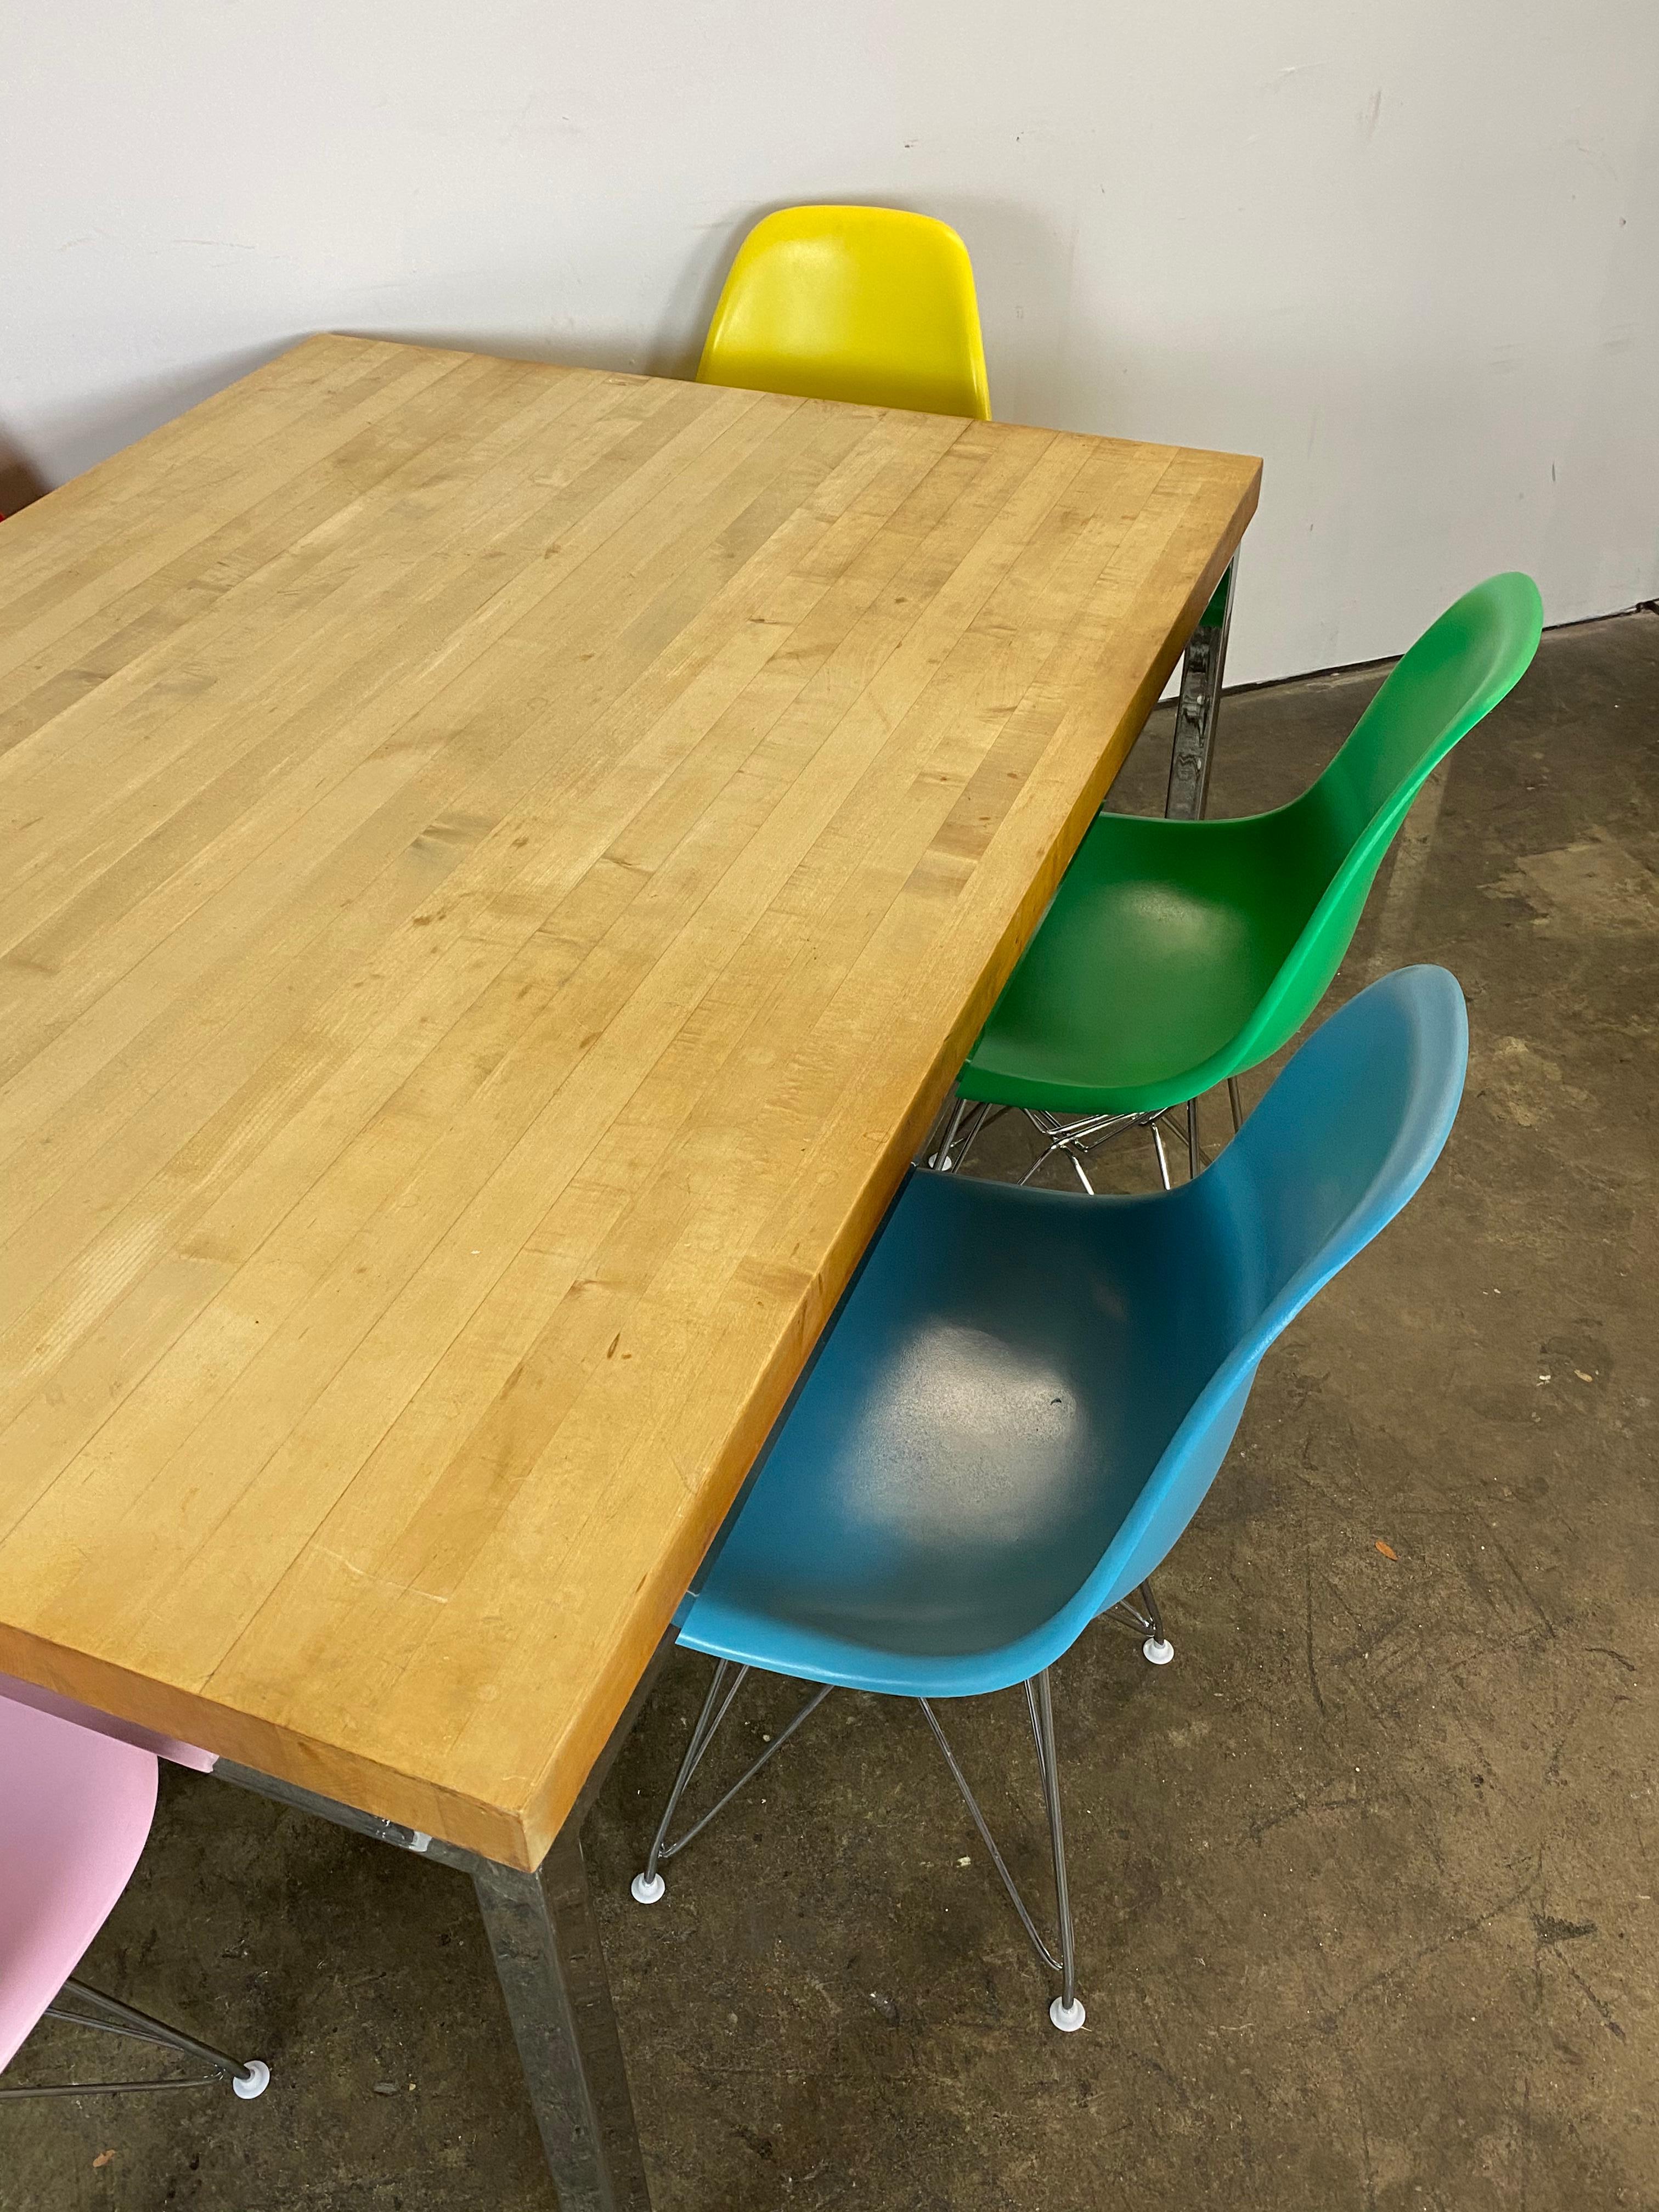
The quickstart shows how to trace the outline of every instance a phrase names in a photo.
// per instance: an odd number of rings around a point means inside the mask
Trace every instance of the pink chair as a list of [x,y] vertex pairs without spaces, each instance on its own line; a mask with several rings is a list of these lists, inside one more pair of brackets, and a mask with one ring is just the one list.
[[[236,2095],[248,2100],[262,2094],[270,2076],[263,2060],[240,2062],[73,1978],[71,1972],[125,1889],[149,1834],[157,1790],[157,1751],[110,1732],[121,1723],[90,1728],[46,1707],[50,1693],[32,1692],[29,1704],[0,1692],[0,2070],[3,2070],[38,2021],[46,2016],[162,2045],[204,2061],[213,2071],[187,2079],[52,2084],[36,2088],[0,2088],[0,2099],[190,2087],[228,2079]],[[109,2015],[94,2018],[61,2002],[64,1997]]]

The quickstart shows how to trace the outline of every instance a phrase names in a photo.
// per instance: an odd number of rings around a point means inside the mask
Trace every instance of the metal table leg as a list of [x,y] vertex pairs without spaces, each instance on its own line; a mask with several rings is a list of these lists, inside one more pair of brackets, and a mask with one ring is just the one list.
[[221,1759],[213,1771],[222,1779],[471,1875],[561,2212],[649,2212],[650,2201],[623,2058],[581,1852],[580,1827],[673,1642],[665,1637],[559,1834],[534,1873],[515,1869]]
[[649,2197],[622,2050],[577,1832],[568,1824],[534,1874],[480,1861],[472,1876],[549,2166],[557,2190],[560,2212],[648,2212]]
[[1165,809],[1166,819],[1199,820],[1203,815],[1206,800],[1212,742],[1218,717],[1237,567],[1236,554],[1191,637],[1184,656]]

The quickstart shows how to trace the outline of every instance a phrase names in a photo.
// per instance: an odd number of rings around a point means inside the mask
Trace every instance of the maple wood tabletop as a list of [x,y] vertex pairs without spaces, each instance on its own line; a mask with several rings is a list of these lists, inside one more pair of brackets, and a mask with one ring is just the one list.
[[312,339],[0,526],[0,1668],[516,1867],[534,1866],[570,1807],[1011,968],[1237,544],[1258,495],[1255,459],[335,337]]

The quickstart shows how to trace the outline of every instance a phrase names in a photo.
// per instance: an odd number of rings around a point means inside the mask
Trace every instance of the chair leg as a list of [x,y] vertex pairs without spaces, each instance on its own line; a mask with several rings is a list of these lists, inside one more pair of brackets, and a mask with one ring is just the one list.
[[926,1155],[926,1165],[934,1171],[943,1173],[950,1172],[953,1164],[953,1149],[960,1127],[969,1109],[970,1102],[959,1097],[953,1103],[939,1140]]
[[1234,1134],[1237,1133],[1242,1127],[1243,1115],[1237,1078],[1230,1076],[1227,1079],[1227,1088]]
[[1153,1665],[1162,1666],[1170,1663],[1174,1656],[1173,1646],[1165,1634],[1161,1614],[1149,1577],[1139,1585],[1134,1595],[1139,1601],[1139,1607],[1125,1598],[1107,1607],[1097,1618],[1113,1619],[1141,1637],[1143,1656]]
[[682,1796],[750,1670],[746,1665],[736,1670],[736,1677],[716,1709],[716,1702],[733,1662],[718,1662],[716,1673],[653,1843],[645,1870],[633,1878],[629,1892],[636,1902],[649,1905],[660,1900],[666,1887],[658,1867],[675,1856],[702,1832],[775,1754],[829,1695],[834,1685],[822,1685],[724,1795],[682,1836],[671,1844],[666,1841],[667,1830]]
[[1150,1577],[1139,1585],[1138,1593],[1145,1607],[1149,1632],[1143,1643],[1143,1654],[1150,1663],[1161,1666],[1170,1663],[1174,1656],[1173,1645],[1167,1638]]
[[1148,1125],[1153,1141],[1162,1186],[1165,1191],[1171,1189],[1172,1185],[1168,1160],[1162,1133],[1156,1117]]
[[1037,1733],[1045,1801],[1048,1814],[1061,1950],[1062,1995],[1050,2002],[1049,2016],[1052,2024],[1063,2033],[1073,2033],[1084,2026],[1086,2012],[1076,1992],[1074,1930],[1071,1910],[1053,1717],[1050,1670],[1046,1669],[1025,1686]]
[[[1032,1946],[1042,1963],[1054,1972],[1061,1972],[1061,1962],[1043,1940],[998,1846],[929,1698],[919,1698],[916,1701],[924,1714],[982,1841]],[[1040,1763],[1042,1755],[1039,1740],[1038,1754]]]
[[947,1164],[952,1171],[960,1171],[965,1165],[969,1152],[989,1122],[1007,1109],[988,1102],[981,1102],[957,1145],[952,1160]]
[[[1035,1109],[1021,1109],[1045,1146],[1019,1180],[1019,1187],[1027,1187],[1058,1152],[1068,1158],[1085,1190],[1093,1195],[1097,1191],[1085,1165],[1096,1152],[1129,1131],[1152,1128],[1159,1153],[1160,1171],[1165,1188],[1170,1185],[1161,1137],[1154,1127],[1156,1117],[1138,1112],[1066,1117]],[[977,1123],[960,1149],[958,1158],[964,1157],[969,1147],[994,1115],[1008,1109],[993,1107],[983,1121]]]
[[1093,1187],[1080,1161],[1079,1151],[1075,1141],[1064,1135],[1050,1137],[1044,1149],[1019,1179],[1018,1188],[1028,1188],[1038,1173],[1059,1153],[1069,1159],[1086,1189],[1093,1195]]
[[57,2002],[47,2007],[44,2016],[125,2039],[149,2043],[198,2058],[214,2069],[206,2075],[154,2081],[51,2084],[33,2087],[0,2088],[0,2098],[16,2100],[35,2097],[131,2093],[214,2085],[228,2079],[236,2096],[248,2101],[262,2094],[270,2078],[270,2067],[262,2060],[240,2061],[73,1978],[64,1982],[60,1996],[70,1995],[81,2004],[102,2008],[111,2018],[90,2016]]
[[988,1102],[975,1102],[957,1098],[943,1121],[943,1133],[937,1143],[925,1148],[919,1163],[938,1173],[960,1172],[971,1148],[989,1121],[1008,1109]]
[[1186,1103],[1186,1119],[1189,1180],[1195,1180],[1203,1170],[1199,1136],[1198,1101],[1195,1097]]
[[715,1671],[650,1849],[645,1871],[635,1876],[629,1888],[636,1902],[650,1905],[660,1900],[666,1887],[657,1871],[669,1826],[683,1794],[749,1671],[741,1668],[723,1704],[720,1704],[720,1692],[733,1668],[731,1661],[718,1661]]
[[1042,1964],[1062,1978],[1062,1994],[1048,2006],[1051,2023],[1064,2032],[1072,2033],[1084,2025],[1085,2009],[1076,1995],[1074,1932],[1069,1899],[1048,1671],[1025,1684],[1025,1694],[1048,1818],[1054,1875],[1060,1946],[1058,1956],[1043,1940],[1000,1851],[931,1703],[927,1698],[917,1700],[1030,1943]]

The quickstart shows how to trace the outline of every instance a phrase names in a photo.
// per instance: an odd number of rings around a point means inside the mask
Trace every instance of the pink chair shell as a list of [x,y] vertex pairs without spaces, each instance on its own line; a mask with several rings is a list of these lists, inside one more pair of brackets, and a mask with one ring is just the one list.
[[158,1763],[153,1751],[85,1728],[37,1707],[0,1696],[0,2069],[4,2068],[56,1996],[123,1893],[147,1841],[155,1807]]

